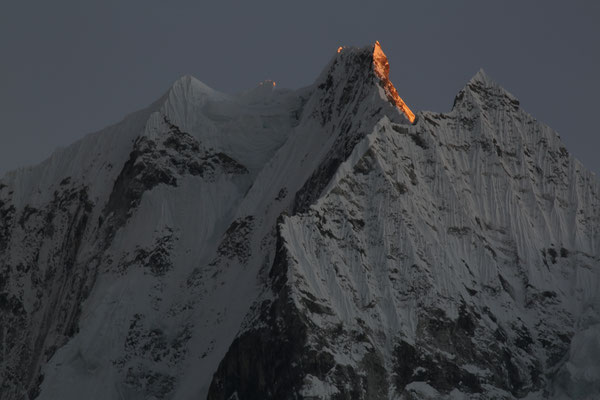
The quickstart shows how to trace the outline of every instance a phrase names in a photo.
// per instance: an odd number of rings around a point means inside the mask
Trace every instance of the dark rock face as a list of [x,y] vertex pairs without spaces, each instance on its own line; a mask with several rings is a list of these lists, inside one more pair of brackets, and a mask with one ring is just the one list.
[[173,368],[175,368],[180,359],[184,357],[187,351],[187,343],[191,337],[190,326],[185,327],[172,336],[168,335],[160,327],[150,327],[142,314],[135,314],[130,324],[123,350],[123,357],[114,361],[114,364],[125,377],[125,387],[129,388],[132,393],[141,392],[159,399],[168,398],[175,387],[177,379],[174,375],[161,370],[157,366],[161,364],[166,364]]
[[0,252],[5,251],[7,246],[9,242],[12,224],[14,219],[15,207],[8,202],[0,200]]
[[[229,259],[236,258],[243,264],[247,261],[251,253],[249,238],[252,231],[254,218],[253,216],[246,216],[248,217],[236,219],[229,227],[225,233],[217,249],[217,254],[220,259],[227,258]],[[212,263],[214,265],[218,264],[219,259],[215,259]]]
[[302,398],[297,394],[307,369],[312,372],[325,374],[332,365],[326,360],[313,359],[314,355],[306,352],[307,331],[300,315],[289,299],[289,289],[286,285],[287,261],[287,254],[279,237],[276,257],[270,275],[274,293],[277,298],[272,301],[265,301],[259,305],[260,320],[266,322],[267,326],[249,331],[236,338],[232,344],[214,376],[207,398],[211,400],[229,399],[236,392],[239,398],[291,399]]
[[143,194],[160,184],[172,186],[177,186],[178,177],[185,175],[201,176],[208,182],[213,182],[219,174],[238,175],[248,174],[248,170],[242,165],[227,155],[221,152],[213,152],[202,148],[196,139],[188,133],[183,132],[164,117],[165,132],[155,139],[142,136],[135,141],[133,150],[115,182],[111,195],[104,210],[104,214],[111,219],[115,228],[122,226],[128,219],[132,210],[138,206]]
[[334,399],[387,399],[387,384],[386,373],[381,357],[375,352],[366,354],[360,372],[349,366],[337,364],[332,354],[324,348],[326,343],[309,343],[309,336],[317,331],[322,339],[326,340],[326,334],[304,317],[290,298],[290,288],[286,277],[288,272],[287,255],[281,238],[279,236],[276,256],[270,275],[275,300],[262,302],[258,307],[260,325],[264,327],[247,331],[235,339],[215,374],[207,399],[229,399],[236,392],[239,399],[298,399],[307,398],[299,392],[306,376],[310,375],[323,379],[329,374],[333,376],[339,392],[330,398]]
[[[333,355],[327,348],[330,341],[335,342],[344,330],[342,323],[332,331],[326,331],[312,323],[295,304],[290,296],[292,291],[288,278],[288,257],[282,237],[278,234],[277,253],[269,275],[273,299],[256,304],[257,319],[255,323],[261,328],[251,328],[243,333],[234,340],[213,378],[207,399],[229,399],[236,394],[241,399],[295,399],[312,398],[301,394],[301,390],[307,376],[313,376],[323,380],[329,375],[333,378],[336,392],[329,398],[338,400],[363,399],[387,399],[389,383],[382,355],[374,348],[365,354],[358,369],[351,366],[337,363]],[[354,340],[367,340],[365,335],[354,331]],[[313,312],[327,312],[314,303]]]
[[502,389],[518,398],[543,387],[544,381],[540,375],[541,365],[537,355],[529,346],[533,340],[525,327],[509,328],[512,332],[510,336],[500,325],[496,329],[481,323],[483,317],[474,311],[468,311],[463,302],[458,319],[453,321],[445,316],[443,310],[430,310],[419,318],[417,342],[413,344],[400,340],[394,349],[395,364],[394,368],[396,389],[401,393],[410,382],[417,381],[426,382],[440,393],[447,394],[456,388],[465,393],[480,394],[484,393],[482,385],[490,385]]
[[[1,329],[0,352],[3,356],[0,398],[20,398],[18,394],[27,391],[30,397],[35,397],[39,384],[43,378],[40,374],[40,366],[71,336],[76,332],[81,302],[87,295],[94,282],[95,260],[89,260],[81,267],[79,258],[80,248],[85,236],[89,234],[90,217],[94,204],[89,200],[87,188],[63,186],[54,193],[53,199],[44,210],[26,206],[19,216],[17,224],[10,227],[13,239],[19,233],[22,246],[38,250],[32,254],[28,253],[15,257],[6,253],[11,237],[5,237],[2,242],[4,246],[0,251],[0,275],[5,284],[9,278],[15,283],[26,283],[32,288],[29,292],[11,293],[0,293],[0,323]],[[14,208],[9,207],[10,212],[4,212],[3,223],[13,221]],[[50,251],[43,251],[46,240],[54,244]]]
[[172,230],[167,228],[162,234],[152,245],[146,248],[139,247],[125,259],[121,260],[118,264],[119,272],[125,274],[131,267],[141,267],[150,274],[156,277],[163,276],[174,267],[171,258],[171,252],[173,248],[174,241],[176,240]]

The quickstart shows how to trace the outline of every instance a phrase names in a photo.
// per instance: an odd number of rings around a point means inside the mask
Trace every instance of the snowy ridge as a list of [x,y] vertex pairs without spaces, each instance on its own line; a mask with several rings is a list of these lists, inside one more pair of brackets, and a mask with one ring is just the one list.
[[295,91],[278,89],[272,80],[237,95],[220,94],[189,75],[182,78],[154,105],[57,153],[39,166],[8,173],[0,182],[0,398],[76,399],[86,392],[89,398],[167,399],[342,398],[399,399],[430,398],[589,398],[600,391],[597,357],[600,296],[600,186],[596,178],[566,151],[556,133],[521,110],[517,99],[479,71],[458,94],[450,113],[417,112],[413,126],[376,69],[384,64],[376,46],[342,49],[332,59],[312,86]]

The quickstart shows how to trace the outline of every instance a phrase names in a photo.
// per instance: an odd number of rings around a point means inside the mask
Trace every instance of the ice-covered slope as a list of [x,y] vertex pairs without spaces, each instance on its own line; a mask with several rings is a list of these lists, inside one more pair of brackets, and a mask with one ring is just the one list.
[[295,91],[277,89],[271,80],[238,95],[225,95],[186,75],[152,106],[57,153],[40,166],[10,173],[0,181],[0,398],[89,399],[421,398],[446,396],[484,398],[568,396],[582,398],[599,390],[598,362],[600,237],[599,184],[566,150],[554,132],[521,110],[518,101],[480,71],[459,94],[450,113],[417,112],[416,120],[390,81],[387,60],[378,43],[362,49],[341,48],[312,86]]

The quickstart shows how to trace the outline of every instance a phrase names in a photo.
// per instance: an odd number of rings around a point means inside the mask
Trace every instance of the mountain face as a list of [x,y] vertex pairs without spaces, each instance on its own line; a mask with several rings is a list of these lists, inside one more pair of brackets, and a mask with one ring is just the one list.
[[270,80],[236,96],[218,93],[190,76],[181,78],[157,103],[60,151],[38,166],[8,173],[0,182],[0,398],[5,399],[487,399],[594,398],[600,396],[600,183],[566,149],[555,132],[523,111],[517,99],[479,71],[458,94],[450,113],[411,112],[389,79],[389,65],[378,43],[363,49],[341,48],[313,85],[296,91],[278,90]]

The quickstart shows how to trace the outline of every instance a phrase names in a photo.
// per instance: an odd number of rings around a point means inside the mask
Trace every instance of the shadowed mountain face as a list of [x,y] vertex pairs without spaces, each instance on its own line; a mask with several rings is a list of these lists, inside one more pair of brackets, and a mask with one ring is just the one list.
[[341,48],[312,86],[295,91],[279,90],[269,81],[236,96],[219,93],[191,77],[183,77],[155,104],[60,151],[39,166],[9,173],[0,182],[0,398],[78,399],[84,392],[89,399],[441,399],[588,398],[600,395],[600,186],[596,178],[568,153],[556,133],[524,112],[515,98],[479,71],[459,93],[449,113],[417,112],[413,114],[389,79],[389,65],[378,43],[363,49]]

